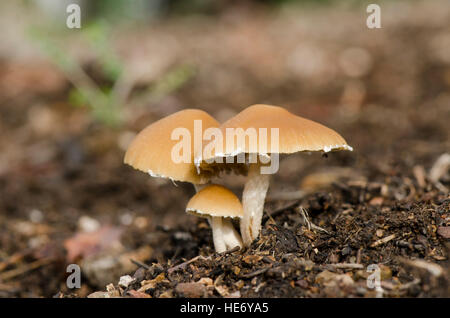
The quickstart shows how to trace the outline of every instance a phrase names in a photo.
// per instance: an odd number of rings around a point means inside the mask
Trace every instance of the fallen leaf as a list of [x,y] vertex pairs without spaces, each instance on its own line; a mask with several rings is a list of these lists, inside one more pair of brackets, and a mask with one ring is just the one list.
[[67,261],[72,264],[78,257],[84,258],[95,255],[108,248],[118,244],[120,245],[120,236],[122,233],[122,229],[110,226],[103,226],[99,229],[95,231],[86,233],[84,232],[75,234],[74,236],[64,241],[64,246],[67,251]]

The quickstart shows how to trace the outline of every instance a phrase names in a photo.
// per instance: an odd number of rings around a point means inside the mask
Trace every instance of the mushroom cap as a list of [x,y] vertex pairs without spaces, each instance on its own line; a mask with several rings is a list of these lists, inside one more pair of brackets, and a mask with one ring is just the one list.
[[221,217],[242,218],[244,213],[242,204],[236,195],[228,189],[220,185],[213,184],[207,186],[194,195],[187,204],[186,211],[187,213],[202,217],[207,217],[211,216],[216,217]]
[[[227,121],[220,126],[223,136],[223,151],[219,152],[214,147],[214,156],[200,158],[196,155],[196,163],[203,165],[202,161],[219,157],[228,157],[235,156],[240,153],[258,153],[264,155],[269,153],[290,154],[298,152],[308,152],[317,151],[326,152],[344,150],[354,150],[347,143],[343,137],[333,130],[323,125],[293,114],[281,107],[268,105],[257,104],[249,107]],[[239,139],[234,134],[234,143],[227,142],[227,134],[226,132],[228,128],[241,129],[245,131],[250,128],[254,128],[259,142],[260,138],[260,128],[266,128],[267,134],[267,143],[266,152],[262,152],[256,145],[251,145],[247,136],[245,139]],[[278,128],[279,139],[278,151],[274,151],[275,147],[272,148],[271,141],[272,128]]]
[[[212,127],[219,127],[219,123],[207,113],[201,110],[195,109],[186,109],[170,115],[151,124],[141,131],[134,139],[125,153],[124,162],[136,169],[148,173],[154,177],[168,178],[175,181],[189,182],[195,184],[202,184],[208,182],[210,176],[205,173],[198,174],[194,164],[194,120],[201,120],[202,124],[202,130]],[[172,148],[181,141],[171,139],[172,132],[177,128],[185,128],[189,130],[191,137],[191,159],[190,163],[181,162],[176,164],[172,159]]]

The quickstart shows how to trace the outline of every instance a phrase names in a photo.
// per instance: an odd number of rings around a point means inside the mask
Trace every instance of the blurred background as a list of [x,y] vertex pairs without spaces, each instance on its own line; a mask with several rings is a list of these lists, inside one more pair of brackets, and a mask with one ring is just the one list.
[[[0,2],[0,201],[0,296],[51,296],[65,289],[66,264],[85,260],[106,250],[116,258],[85,262],[82,290],[76,291],[82,296],[106,285],[115,275],[131,271],[128,258],[149,263],[188,255],[189,246],[195,256],[200,246],[212,246],[210,241],[195,242],[178,251],[163,245],[171,230],[171,240],[189,241],[193,229],[209,230],[205,222],[184,214],[185,205],[195,190],[189,185],[153,178],[122,164],[124,152],[136,133],[154,121],[185,108],[201,108],[223,122],[249,105],[261,103],[283,106],[295,114],[320,122],[338,131],[356,151],[352,153],[336,153],[324,158],[319,155],[294,155],[282,161],[279,173],[274,177],[269,194],[295,193],[305,187],[318,186],[307,182],[309,175],[332,171],[334,180],[344,178],[382,182],[400,176],[413,177],[415,171],[428,171],[438,158],[450,149],[450,6],[449,0],[419,1],[380,1],[382,29],[368,29],[366,7],[371,1],[319,0],[315,1],[275,0],[216,1],[210,0],[100,0],[94,1],[19,0]],[[77,2],[81,8],[81,29],[66,28],[66,6]],[[240,195],[245,177],[225,176],[219,181]],[[106,266],[110,271],[98,271],[98,266]],[[448,174],[441,182],[448,182]]]

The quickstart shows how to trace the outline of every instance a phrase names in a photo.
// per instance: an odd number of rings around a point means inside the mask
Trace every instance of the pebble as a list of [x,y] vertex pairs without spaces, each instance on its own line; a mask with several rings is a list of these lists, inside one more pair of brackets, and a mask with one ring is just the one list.
[[43,213],[40,210],[36,209],[32,209],[29,214],[29,218],[31,222],[36,223],[41,223],[43,221],[44,217]]
[[136,280],[129,275],[125,275],[120,277],[118,285],[124,288],[127,288],[131,283],[135,281]]
[[437,230],[438,234],[447,239],[450,238],[450,226],[439,226]]
[[343,248],[341,252],[342,255],[345,256],[351,254],[352,250],[349,246],[347,246]]
[[145,279],[145,277],[146,273],[144,268],[141,267],[137,269],[134,274],[133,277],[136,281],[140,282]]
[[93,232],[99,229],[100,227],[100,222],[95,219],[88,216],[81,216],[78,221],[78,226],[81,232]]

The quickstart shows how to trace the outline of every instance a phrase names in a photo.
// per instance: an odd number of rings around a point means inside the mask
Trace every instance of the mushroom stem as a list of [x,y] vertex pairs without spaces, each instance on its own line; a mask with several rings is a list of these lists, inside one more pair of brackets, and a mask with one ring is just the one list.
[[237,246],[239,246],[241,249],[243,245],[242,240],[239,234],[234,227],[231,220],[225,218],[219,217],[209,217],[208,221],[212,229],[213,239],[214,244],[216,252],[220,253],[226,250],[231,249]]
[[197,193],[207,186],[209,184],[193,184],[194,187],[196,192]]
[[241,248],[243,246],[241,237],[234,227],[231,220],[226,218],[223,218],[222,223],[223,229],[222,227],[223,237],[224,241],[227,247],[227,249],[231,249],[237,246]]
[[269,174],[260,174],[260,164],[251,164],[249,168],[248,177],[244,188],[242,202],[244,211],[244,215],[240,224],[240,229],[244,245],[249,246],[258,236],[260,232],[263,213],[264,203],[270,180]]
[[[216,252],[222,252],[228,249],[238,246],[242,248],[242,240],[239,234],[234,227],[231,220],[225,218],[219,217],[208,217],[207,219],[212,229],[213,239],[214,244]],[[196,192],[198,192],[208,185],[207,184],[203,185],[198,184],[194,184]]]
[[223,235],[222,218],[223,217],[212,217],[208,220],[210,220],[210,224],[212,229],[214,246],[216,251],[216,252],[220,253],[226,251],[227,249]]

